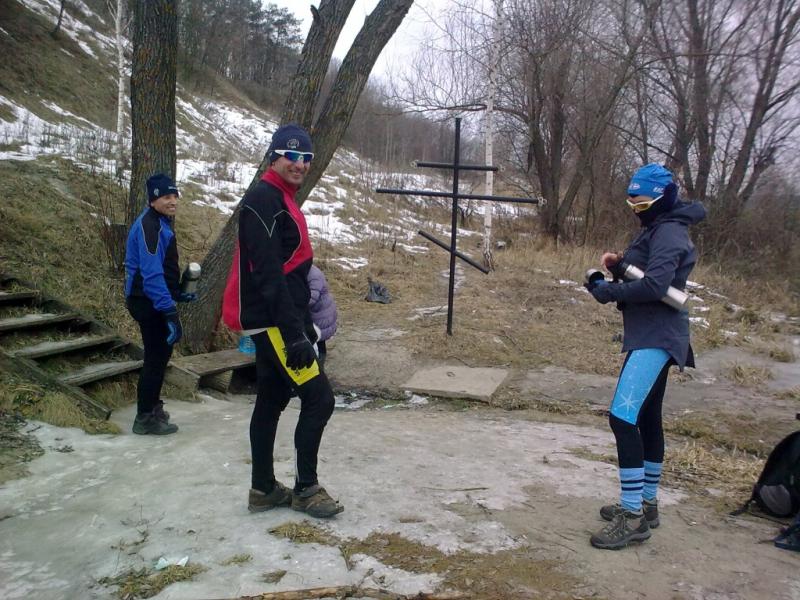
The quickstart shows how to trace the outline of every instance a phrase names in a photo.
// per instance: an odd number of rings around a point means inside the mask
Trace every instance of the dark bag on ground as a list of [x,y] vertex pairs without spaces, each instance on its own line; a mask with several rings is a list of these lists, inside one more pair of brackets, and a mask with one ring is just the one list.
[[775,517],[784,518],[796,516],[800,511],[800,430],[789,435],[777,444],[768,457],[759,479],[754,486],[752,495],[742,508],[730,514],[737,515],[743,513],[754,503],[766,514]]

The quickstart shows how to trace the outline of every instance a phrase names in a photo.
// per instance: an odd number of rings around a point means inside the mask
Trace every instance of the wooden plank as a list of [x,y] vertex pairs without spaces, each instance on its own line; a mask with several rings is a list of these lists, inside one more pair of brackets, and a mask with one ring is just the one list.
[[136,370],[142,367],[144,361],[138,360],[133,361],[126,361],[102,363],[89,365],[77,371],[59,376],[58,380],[67,385],[79,386]]
[[230,349],[209,353],[180,357],[173,359],[172,363],[176,366],[193,373],[200,377],[217,374],[226,371],[240,368],[250,366],[255,364],[255,353],[249,354],[240,352],[236,349]]
[[165,374],[165,382],[188,392],[195,392],[199,386],[200,377],[195,374],[174,364],[174,361],[171,361]]
[[35,300],[39,297],[38,293],[33,291],[13,292],[8,292],[0,291],[0,305],[10,305],[23,304],[30,300]]
[[6,332],[66,322],[78,320],[80,316],[75,313],[56,314],[52,313],[43,313],[39,314],[31,314],[19,317],[0,319],[0,332]]
[[18,373],[27,379],[32,380],[63,393],[74,400],[83,411],[92,416],[107,420],[111,414],[111,410],[87,395],[81,389],[64,384],[56,378],[39,368],[37,364],[29,359],[13,357],[0,350],[0,369],[6,369]]
[[31,346],[26,347],[10,352],[13,356],[29,358],[39,358],[62,354],[84,349],[95,347],[115,341],[121,343],[125,343],[116,336],[110,334],[99,336],[85,336],[77,338],[59,341],[47,341]]

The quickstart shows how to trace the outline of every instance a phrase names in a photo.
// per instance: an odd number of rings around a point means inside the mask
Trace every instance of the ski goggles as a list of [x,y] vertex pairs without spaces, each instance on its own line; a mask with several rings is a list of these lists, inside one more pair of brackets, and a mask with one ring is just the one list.
[[626,199],[626,201],[629,207],[632,208],[635,213],[639,213],[649,209],[652,205],[663,197],[663,194],[655,198],[647,198],[647,200],[636,200],[645,196],[640,196],[630,197]]
[[310,152],[303,152],[291,150],[274,150],[273,152],[278,155],[282,156],[291,162],[297,162],[302,159],[304,163],[310,163],[314,157],[314,153]]

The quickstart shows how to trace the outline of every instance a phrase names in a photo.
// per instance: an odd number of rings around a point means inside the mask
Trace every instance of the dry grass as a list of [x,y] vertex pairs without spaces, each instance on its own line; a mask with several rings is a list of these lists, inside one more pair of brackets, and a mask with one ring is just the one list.
[[774,394],[776,398],[781,399],[800,401],[800,386],[796,386],[789,389],[779,391]]
[[719,510],[728,511],[744,502],[748,497],[764,465],[764,459],[756,457],[747,452],[717,448],[710,448],[691,440],[677,447],[668,447],[664,462],[664,473],[661,479],[671,485],[676,485],[698,496],[713,498]]
[[728,366],[727,374],[728,378],[738,385],[748,387],[756,387],[773,378],[773,374],[769,368],[764,366],[743,364],[734,362]]
[[37,420],[61,427],[78,427],[89,433],[120,433],[119,427],[112,422],[88,417],[75,403],[72,399],[61,393],[27,381],[4,371],[0,371],[0,410],[15,414],[29,420]]
[[242,565],[251,562],[253,558],[251,554],[242,553],[244,554],[237,554],[228,558],[224,560],[219,563],[223,566],[238,565]]
[[509,598],[537,598],[543,593],[569,597],[569,593],[579,585],[578,580],[565,572],[557,561],[543,559],[532,549],[522,547],[493,554],[484,554],[462,551],[446,554],[432,546],[409,540],[396,533],[373,533],[363,540],[353,539],[341,539],[307,522],[299,524],[288,523],[275,528],[269,532],[299,543],[317,543],[338,547],[349,569],[354,567],[354,557],[359,554],[370,556],[391,567],[414,573],[437,573],[443,578],[442,588],[466,591],[476,600],[499,600]]
[[204,572],[206,568],[198,564],[189,564],[185,566],[171,565],[160,571],[154,571],[148,568],[132,569],[114,577],[105,577],[99,580],[100,584],[109,587],[117,587],[116,596],[121,600],[132,600],[140,598],[149,598],[158,594],[165,588],[174,583],[191,580],[198,574]]

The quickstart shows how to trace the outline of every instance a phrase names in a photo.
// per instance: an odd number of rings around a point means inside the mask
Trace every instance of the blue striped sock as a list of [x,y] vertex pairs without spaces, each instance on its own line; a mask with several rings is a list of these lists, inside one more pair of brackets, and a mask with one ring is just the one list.
[[623,468],[619,469],[621,488],[620,503],[623,508],[632,512],[640,512],[642,509],[642,497],[644,478],[644,467],[639,467],[635,468]]
[[655,462],[644,461],[644,478],[643,497],[648,500],[654,500],[656,497],[662,469],[663,463],[653,463]]

